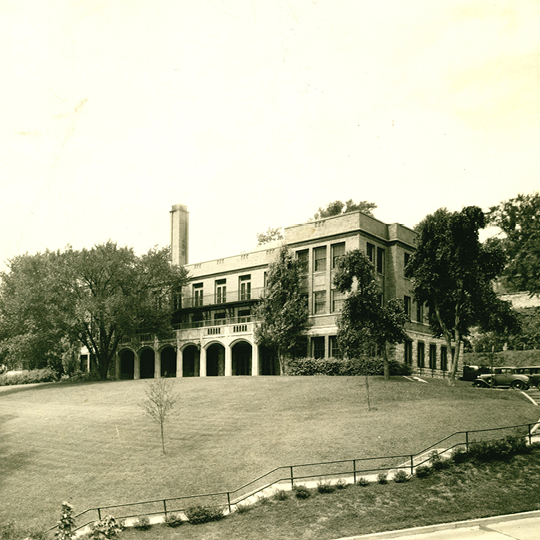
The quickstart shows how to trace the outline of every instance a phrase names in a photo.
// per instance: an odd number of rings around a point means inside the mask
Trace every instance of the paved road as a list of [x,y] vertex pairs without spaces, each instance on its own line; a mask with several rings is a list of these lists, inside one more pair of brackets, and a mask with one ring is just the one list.
[[350,537],[341,540],[384,540],[388,539],[401,540],[522,540],[540,540],[540,511],[531,512],[480,519],[425,527]]

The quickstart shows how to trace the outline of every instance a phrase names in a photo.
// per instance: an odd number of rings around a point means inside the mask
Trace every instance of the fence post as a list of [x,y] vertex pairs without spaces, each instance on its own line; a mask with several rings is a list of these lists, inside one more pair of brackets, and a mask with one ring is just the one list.
[[100,508],[97,508],[98,514],[98,520],[101,520],[101,515]]
[[532,424],[528,424],[528,429],[529,445],[533,444],[532,443],[531,426],[531,425]]
[[164,508],[164,513],[166,519],[167,517],[167,510],[166,501],[164,498],[163,502]]
[[231,505],[230,496],[230,492],[227,492],[227,496],[228,508],[230,514],[231,512]]
[[354,458],[353,463],[353,475],[354,483],[356,486],[357,480],[356,461]]
[[466,450],[468,453],[469,449],[469,432],[467,431],[465,432],[466,436]]
[[410,456],[411,460],[411,475],[414,475],[414,455],[412,455]]
[[290,466],[290,471],[291,485],[291,489],[294,488],[294,481],[293,470],[293,466]]

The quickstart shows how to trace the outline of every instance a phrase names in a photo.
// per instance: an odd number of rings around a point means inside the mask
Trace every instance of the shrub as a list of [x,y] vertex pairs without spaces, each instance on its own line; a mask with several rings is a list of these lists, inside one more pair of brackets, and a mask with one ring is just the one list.
[[470,457],[467,451],[462,447],[457,447],[453,449],[451,456],[451,460],[456,464],[460,464],[466,462],[469,458]]
[[73,507],[67,502],[62,502],[61,517],[58,523],[58,529],[55,533],[55,539],[60,540],[71,540],[75,535],[75,522],[73,512]]
[[257,504],[261,506],[269,505],[270,501],[268,498],[264,497],[259,497],[257,500]]
[[395,473],[393,478],[394,482],[399,483],[403,483],[409,480],[410,476],[404,471],[400,470]]
[[302,485],[295,485],[294,487],[293,485],[293,490],[296,497],[300,499],[306,499],[310,497],[311,495],[311,491],[306,487]]
[[380,484],[387,484],[388,482],[387,473],[383,472],[382,472],[378,474],[377,478],[377,482]]
[[134,523],[134,528],[138,530],[148,530],[151,526],[149,518],[145,515],[140,515]]
[[527,453],[531,450],[527,447],[526,440],[522,437],[509,435],[502,439],[489,441],[481,441],[472,443],[469,447],[469,454],[472,459],[481,462],[488,462],[496,460],[506,460],[511,459],[514,455],[519,454]]
[[347,488],[348,486],[347,482],[345,480],[341,479],[340,479],[335,483],[335,488],[339,490],[342,490]]
[[322,481],[317,484],[317,491],[322,494],[327,493],[332,493],[336,491],[336,487],[328,481]]
[[274,493],[273,497],[275,500],[279,500],[280,501],[287,500],[289,497],[289,495],[285,490],[279,489]]
[[236,512],[240,514],[243,514],[249,512],[253,507],[253,505],[245,504],[237,504],[236,507]]
[[200,524],[220,520],[223,516],[223,509],[209,506],[196,505],[187,509],[185,512],[188,520],[191,524]]
[[19,373],[6,373],[0,376],[0,386],[12,385],[29,384],[47,382],[56,382],[59,378],[58,373],[50,368],[37,369],[28,371],[23,371]]
[[416,468],[415,475],[419,478],[421,479],[426,478],[431,475],[433,471],[432,468],[426,465],[421,465]]
[[18,526],[15,521],[7,520],[0,523],[0,540],[19,540],[23,538],[34,540],[46,540],[47,536],[46,532],[30,529],[23,529]]
[[344,360],[333,358],[297,358],[288,360],[287,365],[287,375],[305,376],[320,375],[335,376],[343,374],[343,369],[346,364]]
[[91,525],[91,529],[90,536],[95,540],[102,540],[103,538],[110,539],[116,537],[124,528],[123,522],[118,522],[113,516],[107,516],[102,519],[96,522]]
[[365,487],[370,485],[370,483],[368,479],[364,477],[360,477],[357,481],[356,483],[358,486]]
[[183,520],[180,515],[172,513],[171,514],[167,514],[164,521],[169,527],[173,527],[174,528],[179,526],[183,524]]

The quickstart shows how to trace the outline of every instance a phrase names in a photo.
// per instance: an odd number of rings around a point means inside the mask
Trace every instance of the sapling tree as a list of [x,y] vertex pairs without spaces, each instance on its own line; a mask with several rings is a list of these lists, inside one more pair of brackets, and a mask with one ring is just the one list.
[[165,424],[172,414],[178,398],[174,388],[174,381],[164,378],[160,378],[149,383],[145,395],[145,399],[141,405],[147,415],[160,426],[161,437],[163,454],[165,454],[164,429]]
[[58,522],[58,529],[55,534],[55,540],[71,540],[75,535],[75,522],[73,514],[73,506],[68,503],[64,501],[62,504],[61,514],[61,518]]

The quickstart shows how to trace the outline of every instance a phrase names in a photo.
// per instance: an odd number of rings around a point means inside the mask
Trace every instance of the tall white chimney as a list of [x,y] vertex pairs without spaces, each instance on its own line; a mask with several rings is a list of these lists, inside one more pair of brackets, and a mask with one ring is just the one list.
[[189,244],[189,213],[186,206],[181,204],[175,204],[170,211],[171,219],[171,246],[172,264],[179,265],[184,265],[188,264]]

